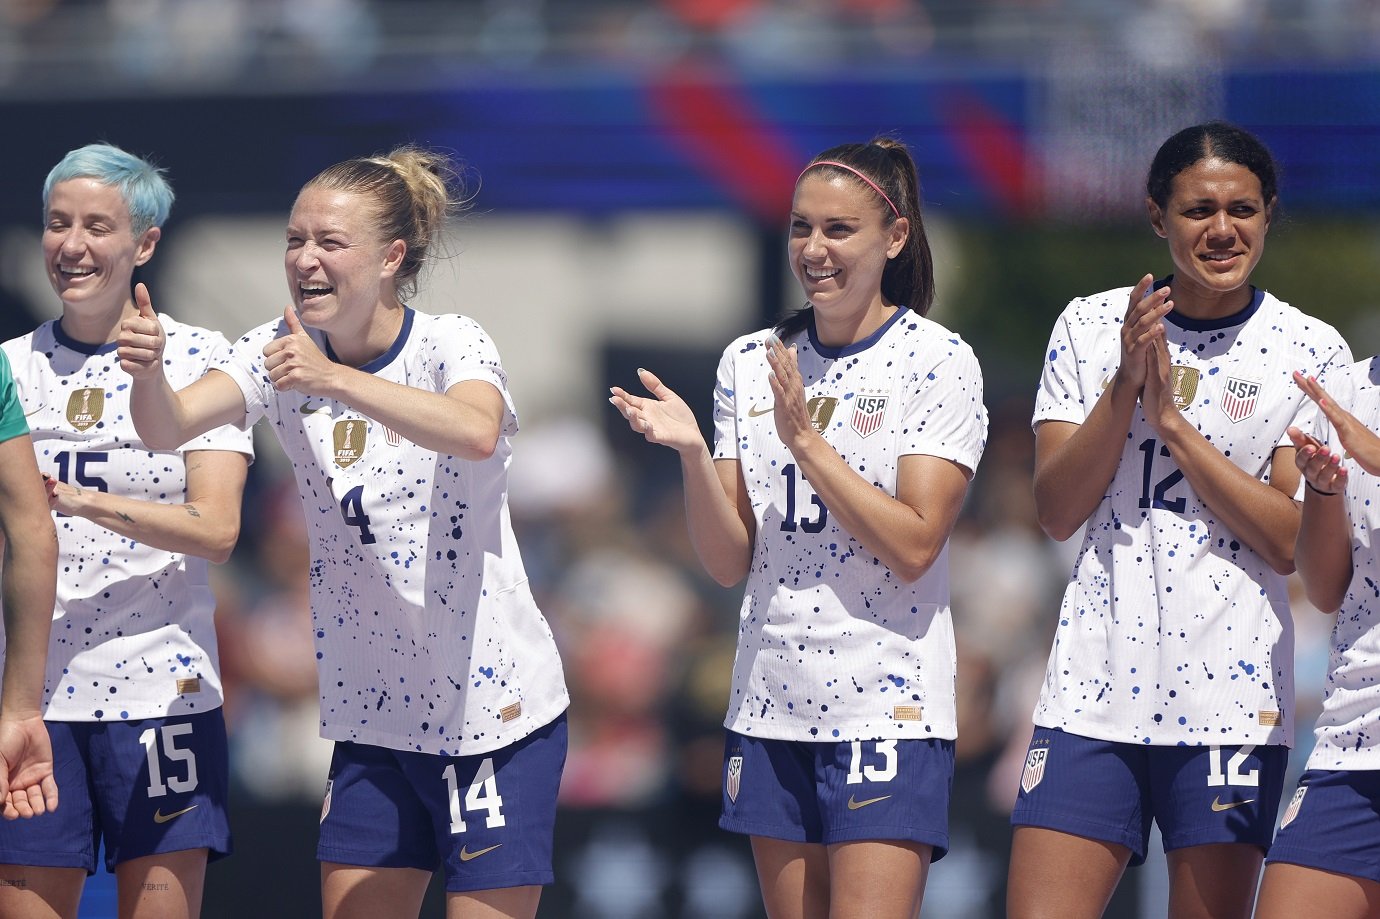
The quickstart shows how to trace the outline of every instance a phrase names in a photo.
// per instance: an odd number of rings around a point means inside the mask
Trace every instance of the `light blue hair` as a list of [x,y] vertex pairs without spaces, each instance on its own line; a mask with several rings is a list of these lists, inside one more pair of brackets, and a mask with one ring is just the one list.
[[132,232],[136,238],[152,227],[162,225],[168,217],[174,198],[173,192],[162,171],[147,161],[112,145],[97,142],[68,152],[49,173],[43,186],[43,204],[46,213],[52,189],[57,183],[76,178],[91,178],[102,184],[117,188],[128,207]]

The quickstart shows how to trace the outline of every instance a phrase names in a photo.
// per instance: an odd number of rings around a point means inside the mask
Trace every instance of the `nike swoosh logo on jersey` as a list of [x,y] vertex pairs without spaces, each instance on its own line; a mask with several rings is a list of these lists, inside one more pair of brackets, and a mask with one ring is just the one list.
[[847,805],[849,810],[856,810],[867,806],[890,798],[892,795],[887,795],[860,801],[855,800],[854,796],[850,795]]
[[1248,804],[1254,803],[1255,799],[1250,799],[1234,802],[1224,804],[1220,802],[1220,796],[1217,796],[1212,803],[1211,808],[1213,812],[1220,812],[1225,811]]
[[198,807],[200,805],[192,805],[185,808],[165,815],[161,813],[161,808],[156,810],[153,819],[156,824],[162,824],[172,820]]
[[308,402],[303,402],[299,408],[299,413],[303,415],[308,415],[329,410],[329,406],[324,404],[314,407],[309,407],[310,403]]
[[764,409],[759,409],[755,404],[748,410],[748,417],[758,417],[758,416],[770,413],[774,410],[774,405],[768,407]]
[[24,412],[24,417],[30,417],[34,415],[43,410],[47,406],[42,404],[31,411]]
[[496,844],[473,852],[469,852],[466,847],[462,847],[459,856],[460,861],[465,862],[486,854],[500,847],[503,844]]

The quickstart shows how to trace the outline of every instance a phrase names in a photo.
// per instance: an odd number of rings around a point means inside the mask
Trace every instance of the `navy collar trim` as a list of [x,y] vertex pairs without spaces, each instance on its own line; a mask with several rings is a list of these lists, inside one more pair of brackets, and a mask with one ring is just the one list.
[[108,354],[118,349],[118,342],[111,342],[99,344],[90,344],[79,341],[73,338],[64,331],[61,325],[60,319],[52,319],[53,333],[56,342],[64,347],[76,352],[90,356]]
[[[1210,319],[1196,319],[1182,315],[1176,310],[1170,312],[1165,318],[1183,330],[1200,332],[1213,331],[1243,325],[1258,311],[1263,302],[1264,290],[1253,287],[1251,300],[1244,308],[1231,315]],[[1172,276],[1156,283],[1155,290],[1159,289],[1172,281]]]
[[823,357],[834,359],[850,356],[866,350],[876,344],[892,326],[910,313],[909,307],[899,306],[895,314],[890,318],[872,334],[861,340],[842,346],[829,346],[821,344],[817,337],[813,311],[808,328],[808,335],[812,348]]
[[[404,313],[402,325],[398,334],[394,341],[387,351],[357,369],[363,372],[373,374],[378,372],[385,368],[400,354],[410,335],[416,311],[409,307],[403,307]],[[332,361],[339,364],[343,363],[336,354],[330,344],[328,337],[323,334],[324,350],[327,357]]]

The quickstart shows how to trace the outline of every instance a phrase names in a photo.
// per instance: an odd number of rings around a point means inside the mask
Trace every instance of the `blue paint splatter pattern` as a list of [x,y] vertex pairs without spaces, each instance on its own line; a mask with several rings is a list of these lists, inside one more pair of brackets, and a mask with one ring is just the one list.
[[[1035,723],[1105,740],[1157,745],[1288,744],[1293,734],[1292,624],[1285,580],[1235,534],[1195,492],[1138,408],[1107,495],[1090,517],[1064,598]],[[1307,415],[1309,402],[1290,379],[1294,369],[1316,374],[1351,363],[1349,348],[1335,329],[1258,290],[1250,306],[1235,316],[1202,323],[1172,313],[1165,324],[1176,395],[1184,417],[1244,473],[1267,482],[1274,449],[1290,444],[1285,429]],[[1119,333],[1131,290],[1126,288],[1072,301],[1054,325],[1033,419],[1082,424],[1115,374],[1120,360]]]
[[[265,415],[292,462],[308,522],[311,544],[310,586],[324,737],[432,754],[475,755],[508,745],[553,720],[569,704],[562,669],[550,628],[535,604],[510,523],[507,502],[507,474],[517,422],[496,348],[476,322],[457,315],[432,316],[407,309],[396,344],[361,370],[395,383],[440,393],[464,381],[488,381],[502,394],[507,411],[494,456],[476,463],[421,448],[342,402],[274,390],[263,367],[262,347],[285,332],[278,321],[254,329],[236,344],[229,373],[244,393],[250,425]],[[310,332],[328,354],[319,332]]]
[[[955,657],[949,602],[947,549],[919,581],[903,582],[839,525],[800,475],[776,433],[764,349],[766,330],[736,340],[722,353],[715,394],[715,458],[738,460],[756,519],[756,539],[742,607],[727,727],[740,733],[775,739],[810,741],[955,737],[954,693]],[[987,422],[980,369],[968,344],[938,324],[903,309],[871,337],[841,349],[821,346],[809,331],[786,343],[796,345],[808,405],[817,428],[852,468],[889,495],[895,495],[899,457],[918,454],[938,456],[975,471],[985,445]]]
[[[142,545],[80,517],[58,516],[56,522],[59,540],[57,599],[45,679],[46,718],[56,721],[136,720],[214,710],[222,701],[207,560]],[[138,438],[129,415],[129,375],[119,368],[115,343],[94,347],[68,338],[54,320],[4,344],[28,418],[40,470],[68,482],[139,500],[169,503],[186,502],[185,454],[202,449],[254,454],[250,434],[227,426],[207,433],[175,451],[149,451]],[[174,388],[185,386],[229,359],[229,345],[222,335],[159,315],[166,334],[167,375]]]
[[[1322,712],[1315,727],[1316,741],[1306,768],[1324,770],[1380,770],[1380,586],[1380,547],[1375,540],[1380,534],[1380,479],[1364,472],[1354,460],[1344,459],[1348,474],[1346,502],[1352,529],[1352,580],[1337,614],[1331,636],[1330,657]],[[1372,431],[1380,431],[1380,357],[1373,357],[1355,364],[1325,383],[1330,396]],[[1314,426],[1306,428],[1339,453],[1345,453],[1320,413],[1314,413]]]

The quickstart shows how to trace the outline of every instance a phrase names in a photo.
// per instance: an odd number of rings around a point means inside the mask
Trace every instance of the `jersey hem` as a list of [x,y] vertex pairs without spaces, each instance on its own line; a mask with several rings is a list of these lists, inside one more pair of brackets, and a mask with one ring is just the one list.
[[484,754],[510,746],[552,723],[570,706],[567,692],[553,710],[527,716],[506,732],[497,734],[487,741],[460,742],[452,747],[444,747],[435,741],[422,746],[413,738],[401,737],[382,731],[361,730],[330,722],[323,722],[319,733],[325,739],[337,742],[353,742],[403,752],[418,752],[430,755],[458,756],[462,757]]

